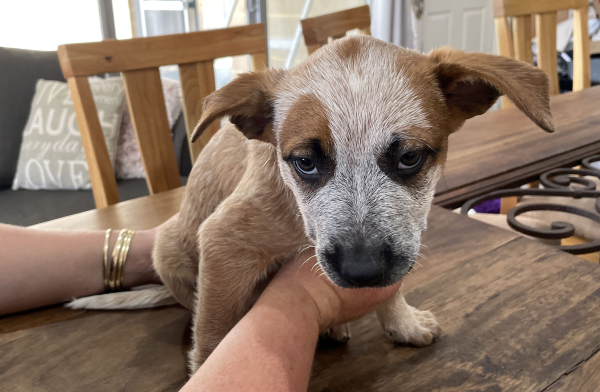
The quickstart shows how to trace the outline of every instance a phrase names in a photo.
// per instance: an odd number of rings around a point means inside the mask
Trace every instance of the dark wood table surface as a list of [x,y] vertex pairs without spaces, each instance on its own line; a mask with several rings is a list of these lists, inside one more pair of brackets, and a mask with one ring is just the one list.
[[[317,351],[309,391],[589,391],[597,389],[600,381],[600,266],[435,206],[430,213],[429,228],[423,239],[426,256],[406,279],[404,287],[408,303],[434,312],[443,328],[441,339],[429,348],[394,346],[383,333],[373,314],[354,323],[351,340],[345,345],[321,347]],[[186,351],[189,347],[190,312],[178,307],[133,311],[72,311],[59,306],[0,318],[0,391],[175,391],[186,382]],[[63,229],[148,228],[162,222],[178,210],[182,189],[172,191],[61,219],[37,227]]]
[[541,174],[553,168],[576,164],[583,158],[600,152],[600,85],[578,92],[563,94],[551,98],[551,109],[556,129],[556,133],[548,134],[535,126],[529,119],[516,108],[510,108],[490,112],[467,121],[462,129],[450,136],[448,158],[444,172],[444,178],[439,182],[434,203],[447,207],[457,207],[470,198],[484,194],[490,191],[522,184],[536,179]]

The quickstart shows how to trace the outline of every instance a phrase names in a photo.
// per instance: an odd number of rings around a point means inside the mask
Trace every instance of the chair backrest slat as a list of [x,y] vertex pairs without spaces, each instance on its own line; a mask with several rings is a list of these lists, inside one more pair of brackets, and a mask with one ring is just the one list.
[[81,133],[82,142],[87,160],[94,197],[97,208],[102,208],[120,201],[113,169],[96,108],[88,78],[84,76],[68,78],[68,82],[79,128]]
[[506,57],[514,58],[514,47],[511,39],[510,28],[510,24],[508,18],[495,18],[495,29],[496,27],[499,54]]
[[533,64],[533,53],[531,49],[532,36],[531,17],[530,15],[519,16],[513,17],[512,23],[513,23],[512,29],[513,33],[514,49],[514,58],[521,61]]
[[573,91],[578,91],[590,87],[591,83],[590,45],[590,40],[588,34],[588,6],[573,9],[574,28],[573,37],[574,42],[573,75]]
[[[214,68],[213,60],[207,60],[189,64],[179,64],[179,72],[182,89],[183,102],[190,153],[194,161],[200,152],[213,136],[220,128],[220,123],[217,121],[210,125],[194,143],[190,143],[190,138],[193,132],[195,126],[202,113],[202,105],[205,98],[210,94],[216,90],[214,72]],[[251,55],[251,69],[254,71],[259,71],[267,68],[267,54],[264,52]]]
[[371,33],[370,29],[371,21],[370,16],[369,5],[363,6],[341,11],[312,18],[308,18],[301,21],[305,42],[309,55],[322,46],[327,44],[330,37],[336,39],[342,37],[350,30],[359,29],[361,34],[370,35]]
[[160,75],[158,68],[150,68],[132,71],[126,71],[122,73],[132,121],[146,175],[149,191],[153,194],[179,187],[181,183],[175,154],[172,143],[171,134],[166,111]]
[[265,52],[260,52],[251,55],[251,67],[252,71],[260,71],[266,69],[267,67],[268,62],[267,57],[267,53]]
[[[92,43],[63,45],[59,47],[59,57],[64,76],[68,80],[81,132],[97,208],[103,208],[119,201],[118,189],[87,77],[98,74],[118,72],[122,73],[131,116],[146,175],[147,184],[151,194],[179,187],[181,183],[166,112],[160,75],[158,67],[165,65],[179,65],[180,71],[186,128],[189,136],[200,117],[204,98],[215,90],[214,60],[221,57],[251,55],[253,70],[265,69],[267,65],[267,47],[264,24],[254,24],[245,26],[174,35],[138,38],[127,40],[110,40]],[[191,159],[195,161],[202,148],[219,128],[219,122],[215,122],[190,149]]]
[[[548,13],[535,14],[537,45],[537,58],[538,66],[548,74],[550,82],[550,95],[557,95],[560,93],[559,89],[557,63],[556,40],[556,35],[557,15],[555,11]],[[554,34],[550,33],[554,30]]]
[[[557,70],[556,44],[557,40],[556,32],[557,18],[557,11],[573,9],[574,28],[573,79],[573,91],[578,91],[590,86],[591,82],[590,73],[590,46],[588,33],[587,18],[588,0],[493,0],[493,7],[500,55],[506,56],[533,64],[533,56],[531,50],[531,26],[532,20],[530,15],[535,15],[535,19],[538,54],[537,65],[548,74],[550,81],[550,95],[560,94]],[[509,27],[509,17],[512,18],[512,35]],[[503,98],[503,106],[509,102]]]
[[208,142],[213,135],[219,130],[220,126],[219,122],[215,121],[200,137],[195,143],[189,142],[191,135],[196,124],[202,113],[202,105],[205,98],[210,94],[215,91],[215,81],[213,69],[213,60],[195,63],[179,65],[179,72],[182,90],[184,113],[188,135],[188,141],[191,155],[197,157],[202,149]]

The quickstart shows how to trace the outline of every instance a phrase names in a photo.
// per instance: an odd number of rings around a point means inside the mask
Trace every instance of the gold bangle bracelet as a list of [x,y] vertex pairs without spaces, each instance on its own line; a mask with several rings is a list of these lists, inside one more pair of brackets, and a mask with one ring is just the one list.
[[115,283],[118,290],[123,290],[123,276],[124,268],[128,253],[135,231],[131,230],[128,230],[124,238],[123,244],[121,249],[121,253],[119,259],[119,265],[117,270],[116,279]]
[[135,231],[127,229],[122,229],[119,233],[110,258],[109,259],[108,250],[112,229],[108,229],[105,234],[103,269],[103,282],[107,291],[116,291],[123,290],[123,277],[124,267]]
[[109,274],[110,270],[109,266],[108,253],[110,238],[113,229],[108,229],[105,235],[105,239],[103,249],[103,281],[106,292],[110,289],[109,282]]
[[112,260],[109,277],[109,286],[112,292],[117,290],[116,283],[116,275],[118,271],[119,265],[119,260],[124,239],[128,229],[124,229],[120,231],[112,253]]

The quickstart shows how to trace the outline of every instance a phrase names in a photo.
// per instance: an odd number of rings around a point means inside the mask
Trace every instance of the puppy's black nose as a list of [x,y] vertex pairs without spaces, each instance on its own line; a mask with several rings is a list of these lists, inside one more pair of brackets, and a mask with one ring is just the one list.
[[353,287],[372,287],[379,286],[386,281],[386,273],[393,257],[390,245],[376,246],[369,246],[359,245],[346,247],[338,245],[334,247],[334,250],[325,254],[327,260],[343,280]]

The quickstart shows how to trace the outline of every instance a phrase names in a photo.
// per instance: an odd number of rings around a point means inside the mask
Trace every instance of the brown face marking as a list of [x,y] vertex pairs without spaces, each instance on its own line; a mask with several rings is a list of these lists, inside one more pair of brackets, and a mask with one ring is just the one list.
[[294,149],[308,144],[312,141],[318,141],[325,154],[333,156],[334,147],[332,138],[329,127],[329,121],[326,114],[326,108],[313,94],[307,94],[301,96],[290,108],[287,112],[288,114],[281,127],[278,138],[280,150],[283,158],[288,157]]
[[439,83],[434,71],[434,67],[429,59],[421,54],[406,50],[397,53],[397,72],[405,75],[415,95],[419,100],[431,128],[426,129],[415,127],[407,129],[404,134],[406,149],[412,145],[422,148],[430,147],[437,152],[429,156],[427,162],[420,173],[430,170],[435,166],[440,166],[445,163],[447,154],[448,136],[456,129],[452,121],[451,114],[446,104],[444,96],[439,88]]
[[[313,94],[307,94],[302,96],[291,106],[279,132],[279,145],[282,157],[290,166],[299,186],[304,187],[306,194],[311,194],[326,183],[333,173],[334,169],[334,148],[333,139],[329,127],[329,122],[324,105]],[[296,161],[301,158],[306,158],[316,166],[319,175],[303,175],[297,171]]]

